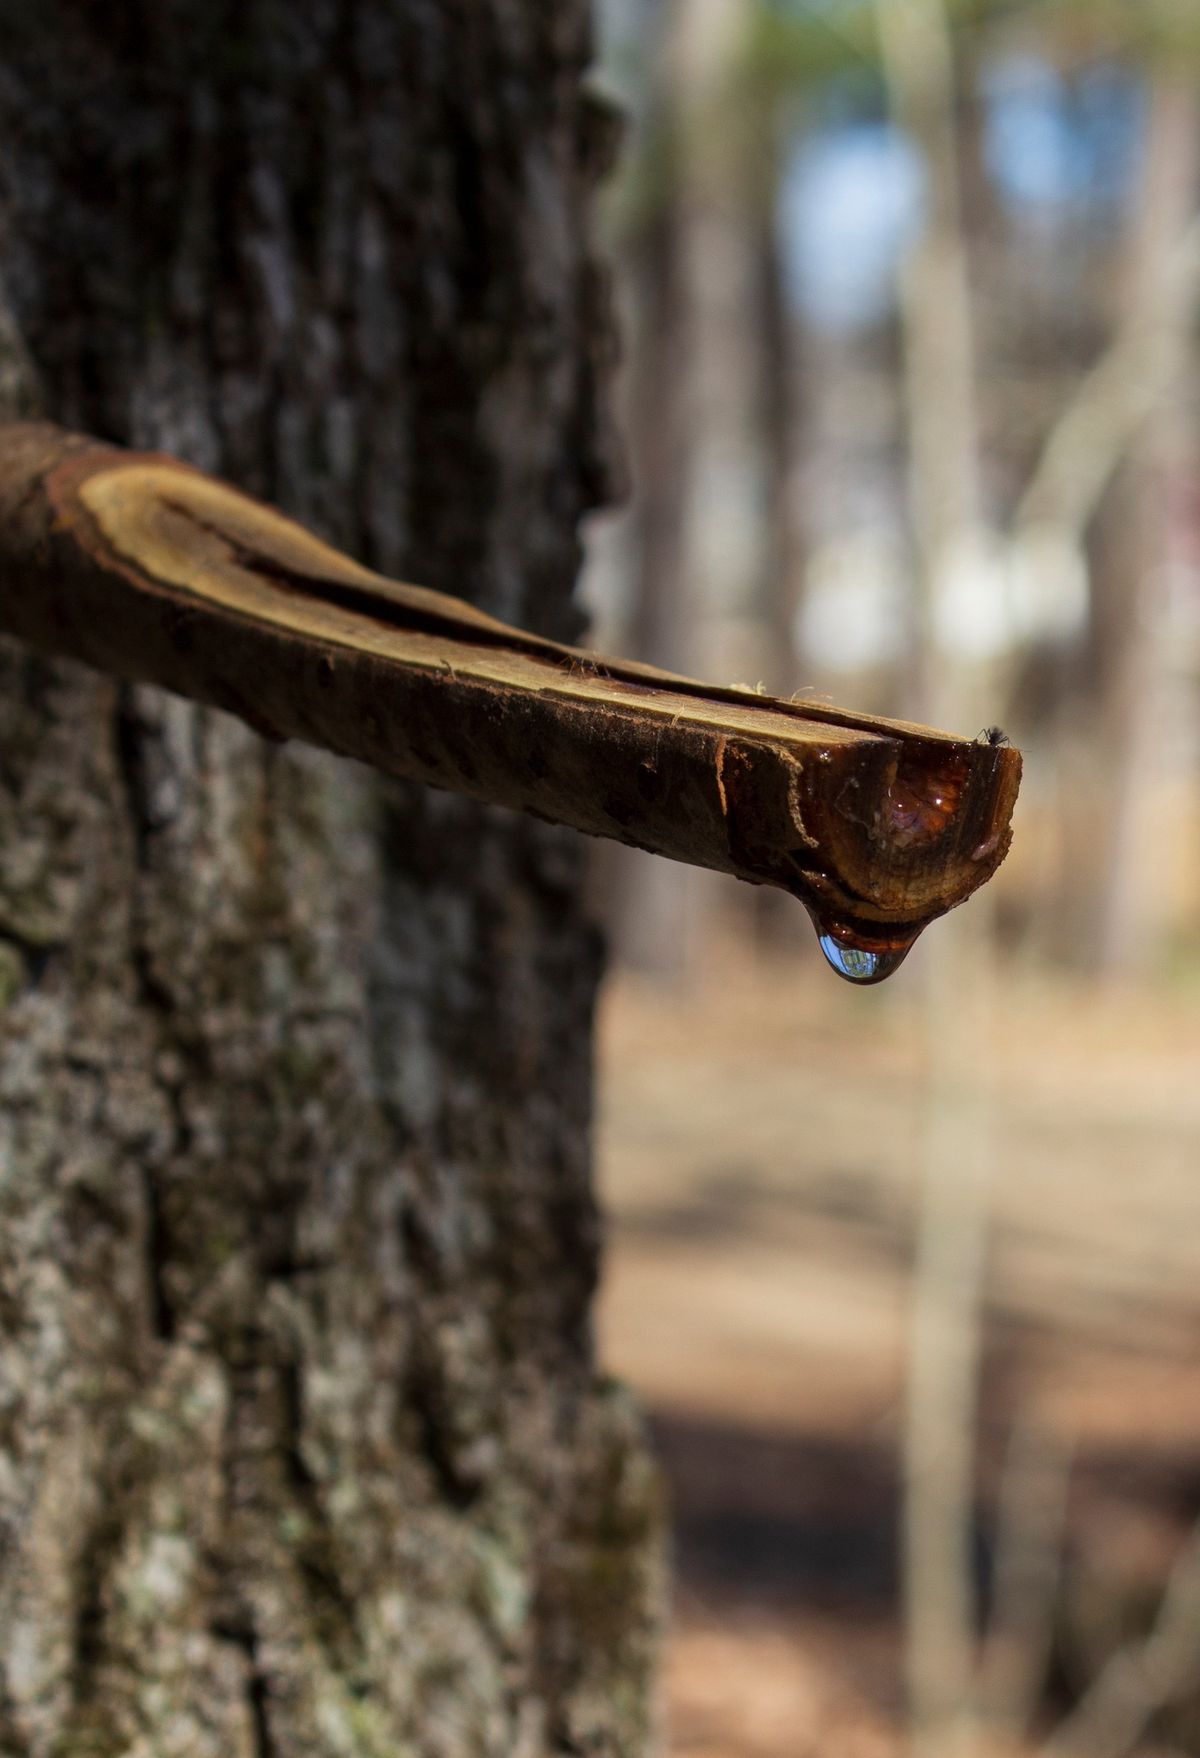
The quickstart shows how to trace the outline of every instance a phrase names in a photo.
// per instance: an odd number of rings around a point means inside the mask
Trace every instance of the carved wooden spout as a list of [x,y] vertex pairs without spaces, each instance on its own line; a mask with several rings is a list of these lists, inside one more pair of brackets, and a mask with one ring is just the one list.
[[958,739],[922,727],[702,683],[557,644],[498,622],[459,599],[374,574],[267,506],[169,457],[124,451],[44,424],[0,424],[0,627],[49,652],[73,657],[124,679],[149,681],[238,715],[269,737],[302,739],[398,774],[791,892],[809,908],[833,962],[859,981],[886,975],[929,921],[965,900],[1004,859],[1020,774],[1020,753],[1004,745]]

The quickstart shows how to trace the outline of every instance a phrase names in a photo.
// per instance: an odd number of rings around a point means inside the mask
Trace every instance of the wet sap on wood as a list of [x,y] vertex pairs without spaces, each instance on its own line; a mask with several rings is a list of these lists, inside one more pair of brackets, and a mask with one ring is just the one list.
[[[927,756],[900,758],[888,781],[875,821],[891,846],[909,849],[938,840],[951,828],[962,807],[970,769],[968,758],[970,746],[932,763]],[[841,978],[860,987],[881,983],[898,969],[928,921],[892,927],[820,914],[809,906],[823,956]],[[1007,821],[993,819],[984,826],[986,833],[970,848],[969,862],[994,861],[1006,840]],[[1019,771],[1019,758],[1000,728],[988,728],[974,744],[983,745],[1009,765],[1015,757]]]

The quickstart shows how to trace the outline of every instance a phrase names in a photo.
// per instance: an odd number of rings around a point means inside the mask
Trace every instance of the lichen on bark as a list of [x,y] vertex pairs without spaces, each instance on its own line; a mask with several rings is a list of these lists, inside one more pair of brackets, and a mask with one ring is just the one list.
[[[625,1399],[597,1381],[588,1331],[598,1232],[589,1180],[590,1020],[599,953],[579,900],[581,852],[571,835],[382,781],[316,752],[267,744],[231,719],[4,645],[0,646],[0,1754],[23,1758],[539,1758],[542,1753],[640,1754],[648,1749],[659,1557],[656,1481]],[[585,207],[609,125],[580,90],[588,50],[584,0],[226,6],[179,0],[110,17],[78,0],[0,0],[0,265],[6,289],[6,415],[27,413],[35,389],[47,416],[137,446],[164,447],[274,502],[370,563],[472,597],[496,613],[570,639],[577,517],[604,492],[606,440],[596,385],[609,344]]]

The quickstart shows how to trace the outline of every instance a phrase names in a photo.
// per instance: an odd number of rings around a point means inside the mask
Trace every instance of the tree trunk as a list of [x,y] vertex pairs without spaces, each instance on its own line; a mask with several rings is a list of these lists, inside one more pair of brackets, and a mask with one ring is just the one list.
[[[663,200],[630,250],[628,273],[631,315],[625,383],[630,460],[637,486],[631,519],[634,580],[623,647],[648,664],[694,672],[698,669],[693,652],[695,609],[683,561],[684,487],[689,438],[683,398],[686,351],[681,314],[677,209],[674,200]],[[604,849],[597,872],[615,961],[661,980],[678,980],[686,974],[693,952],[692,919],[697,877],[690,869],[628,849]],[[670,115],[663,127],[674,129]]]
[[[748,266],[736,206],[728,201],[730,159],[725,84],[744,21],[744,0],[668,0],[655,12],[653,125],[658,147],[650,198],[656,204],[632,252],[630,278],[639,324],[628,403],[637,498],[633,526],[633,610],[629,637],[636,656],[652,664],[743,681],[715,627],[726,614],[729,581],[744,588],[748,526],[739,503],[745,446],[746,388],[751,382],[742,318]],[[686,981],[704,942],[713,899],[709,882],[689,869],[634,859],[617,862],[613,935],[621,962],[663,980]]]
[[[582,851],[574,835],[394,783],[302,747],[270,745],[223,715],[32,655],[0,644],[0,1747],[5,1758],[380,1758],[645,1752],[658,1575],[656,1482],[623,1396],[596,1379],[588,1332],[598,1235],[589,1179],[590,1019],[599,952],[579,904]],[[557,638],[575,635],[576,517],[603,495],[607,470],[596,388],[609,337],[583,220],[609,130],[578,84],[588,51],[583,0],[200,4],[100,9],[75,0],[0,0],[1,397],[107,438],[170,450],[281,506],[375,567],[457,593]]]
[[[700,609],[689,563],[687,494],[696,442],[691,390],[696,342],[685,256],[686,213],[681,184],[686,181],[691,140],[678,46],[687,0],[671,0],[657,15],[641,51],[655,71],[649,127],[656,140],[663,187],[651,191],[649,207],[626,250],[629,352],[624,385],[634,496],[630,515],[632,574],[627,646],[639,661],[696,674],[701,668],[697,627]],[[682,981],[694,962],[700,886],[704,884],[691,869],[622,851],[604,858],[609,923],[616,961],[660,981]]]
[[[1170,571],[1177,552],[1173,489],[1189,475],[1188,440],[1193,417],[1185,402],[1197,303],[1190,288],[1165,312],[1157,339],[1160,379],[1166,391],[1136,437],[1124,465],[1110,486],[1092,534],[1092,645],[1095,679],[1090,728],[1091,761],[1101,752],[1097,823],[1081,866],[1092,882],[1084,887],[1085,943],[1076,949],[1082,965],[1110,976],[1136,976],[1149,968],[1164,939],[1170,907],[1164,865],[1147,860],[1161,803],[1161,751],[1168,743],[1179,691],[1192,688],[1173,676],[1164,614]],[[1139,197],[1131,213],[1124,302],[1129,312],[1143,311],[1156,302],[1195,210],[1200,181],[1200,108],[1192,78],[1159,71],[1150,83]]]
[[[765,527],[758,591],[758,626],[762,662],[753,668],[771,692],[784,695],[813,689],[800,663],[796,627],[801,606],[805,544],[799,507],[798,480],[801,449],[799,324],[789,305],[775,197],[782,177],[777,140],[778,127],[771,121],[769,142],[762,150],[771,170],[757,191],[753,231],[757,417],[762,453]],[[754,893],[753,916],[756,940],[767,953],[804,944],[795,912],[785,910],[767,887]]]

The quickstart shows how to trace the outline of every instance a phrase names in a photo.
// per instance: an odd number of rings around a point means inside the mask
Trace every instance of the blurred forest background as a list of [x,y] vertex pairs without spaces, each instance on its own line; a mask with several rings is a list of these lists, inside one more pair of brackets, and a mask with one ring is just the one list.
[[601,1166],[613,1227],[602,1321],[606,1359],[639,1387],[657,1425],[675,1509],[680,1579],[667,1691],[672,1753],[697,1758],[1042,1753],[1095,1758],[1200,1754],[1200,410],[1200,0],[600,0],[601,80],[631,117],[606,216],[625,336],[618,409],[631,470],[628,506],[593,522],[585,582],[598,644],[687,672],[939,724],[969,735],[998,722],[1026,756],[1014,850],[996,882],[927,938],[884,990],[852,994],[822,966],[803,912],[788,900],[621,851],[597,859],[596,886],[618,962],[602,1022]]

